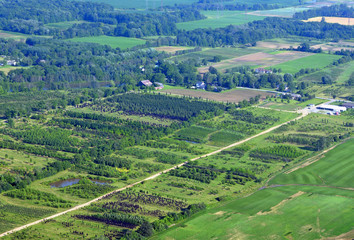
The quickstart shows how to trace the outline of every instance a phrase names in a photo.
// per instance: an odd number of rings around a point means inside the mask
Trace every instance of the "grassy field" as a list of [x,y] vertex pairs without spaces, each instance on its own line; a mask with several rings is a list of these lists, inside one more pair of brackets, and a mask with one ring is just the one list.
[[248,13],[250,15],[270,17],[291,17],[295,14],[294,13],[303,11],[308,10],[308,8],[298,7],[287,7],[289,8],[284,8],[269,10],[256,11]]
[[67,22],[62,22],[52,23],[46,24],[46,26],[59,29],[60,30],[65,30],[69,28],[75,24],[88,23],[85,21],[65,21]]
[[326,153],[325,157],[321,159],[307,167],[301,168],[288,174],[284,174],[280,175],[271,181],[270,184],[310,184],[354,188],[354,176],[351,174],[354,170],[354,157],[352,149],[354,142],[354,138],[345,143],[338,146],[331,151]]
[[162,92],[174,94],[179,95],[188,96],[207,99],[217,101],[230,102],[237,103],[241,101],[246,99],[247,100],[252,97],[259,95],[263,98],[273,95],[272,93],[262,92],[253,90],[243,89],[237,89],[225,92],[218,93],[195,90],[185,89],[163,89],[163,91]]
[[267,49],[256,47],[258,48],[204,48],[202,51],[189,53],[173,57],[171,59],[179,61],[185,61],[190,59],[194,59],[198,60],[205,59],[211,62],[214,56],[219,56],[221,60],[225,60],[243,56],[246,55],[259,52],[259,51],[263,51],[267,52]]
[[261,20],[266,17],[250,15],[245,15],[244,12],[238,11],[202,11],[202,14],[208,18],[201,20],[179,23],[177,25],[178,29],[189,30],[200,28],[211,28],[213,29],[218,28],[225,27],[229,25],[240,25],[257,20]]
[[108,45],[114,48],[126,49],[129,48],[139,45],[143,45],[146,41],[140,39],[132,38],[120,37],[102,36],[98,36],[96,37],[86,37],[70,39],[69,41],[75,42],[79,42],[96,43],[103,45]]
[[[225,71],[234,67],[241,66],[247,66],[256,67],[260,66],[265,67],[276,67],[284,62],[286,64],[287,62],[300,59],[312,55],[309,53],[299,52],[293,51],[289,51],[276,54],[271,54],[266,52],[274,52],[272,51],[263,51],[259,52],[229,59],[216,63],[210,64],[214,67],[221,71]],[[204,73],[209,70],[209,66],[205,67],[201,67],[197,69],[200,73]]]
[[316,54],[311,56],[310,56],[290,61],[275,65],[272,67],[282,69],[282,72],[287,73],[291,73],[293,74],[297,72],[301,69],[312,68],[317,69],[315,68],[321,69],[329,65],[334,61],[342,57],[337,55],[321,54]]
[[6,75],[11,71],[14,70],[23,68],[27,68],[27,67],[11,66],[2,66],[4,67],[0,67],[0,71],[4,72]]
[[294,111],[299,110],[306,107],[307,105],[311,104],[318,105],[322,103],[326,102],[326,100],[314,98],[314,99],[309,100],[304,102],[300,102],[295,100],[289,100],[289,102],[286,100],[281,101],[281,99],[269,99],[258,106],[262,107],[267,107],[267,108],[283,110],[290,111]]
[[234,238],[239,239],[318,239],[322,237],[338,236],[351,230],[351,214],[350,210],[353,194],[349,197],[343,197],[340,190],[336,190],[333,195],[328,195],[318,194],[310,189],[305,189],[300,187],[294,188],[283,188],[262,190],[244,199],[240,199],[224,206],[210,210],[203,214],[194,218],[190,221],[175,226],[160,236],[156,237],[152,239],[226,239]]
[[[15,32],[11,32],[2,30],[0,30],[0,38],[11,39],[20,40],[24,40],[28,38],[28,37],[32,37],[35,35],[24,34]],[[40,37],[51,38],[50,36],[40,36],[36,35],[36,37]]]

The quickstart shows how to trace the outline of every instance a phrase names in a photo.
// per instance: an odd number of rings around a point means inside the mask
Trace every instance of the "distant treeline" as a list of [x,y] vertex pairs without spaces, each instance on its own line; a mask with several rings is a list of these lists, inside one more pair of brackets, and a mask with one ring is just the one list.
[[354,8],[349,7],[344,4],[340,4],[342,5],[337,5],[327,6],[320,8],[311,9],[306,11],[300,12],[295,13],[293,17],[296,19],[300,19],[302,20],[320,16],[333,17],[338,17],[353,18],[354,16]]

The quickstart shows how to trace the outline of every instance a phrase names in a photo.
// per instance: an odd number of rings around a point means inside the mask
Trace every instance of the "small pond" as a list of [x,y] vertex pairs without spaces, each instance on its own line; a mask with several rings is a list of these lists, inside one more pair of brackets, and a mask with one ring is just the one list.
[[[78,178],[74,178],[72,179],[68,179],[55,182],[50,184],[51,187],[54,188],[61,188],[73,185],[79,183],[79,181],[82,179]],[[90,181],[96,184],[102,185],[106,185],[109,184],[109,181],[100,180],[90,179]]]

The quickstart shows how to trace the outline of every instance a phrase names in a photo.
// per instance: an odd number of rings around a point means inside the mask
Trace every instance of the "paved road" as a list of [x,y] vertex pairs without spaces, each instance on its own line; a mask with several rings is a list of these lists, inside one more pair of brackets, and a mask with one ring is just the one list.
[[287,122],[278,125],[268,129],[260,133],[241,141],[235,143],[210,153],[194,158],[189,161],[184,162],[173,167],[155,174],[147,178],[129,185],[106,194],[83,204],[78,205],[72,208],[62,212],[53,215],[36,221],[16,228],[6,232],[0,234],[0,238],[5,236],[19,231],[34,225],[38,224],[47,220],[55,218],[71,212],[88,206],[93,203],[98,201],[107,196],[127,189],[146,181],[154,179],[161,175],[179,167],[183,166],[191,161],[195,161],[199,159],[214,155],[228,149],[244,143],[262,135],[266,134],[288,123],[293,121],[298,120],[308,115],[308,111],[303,111],[301,116]]

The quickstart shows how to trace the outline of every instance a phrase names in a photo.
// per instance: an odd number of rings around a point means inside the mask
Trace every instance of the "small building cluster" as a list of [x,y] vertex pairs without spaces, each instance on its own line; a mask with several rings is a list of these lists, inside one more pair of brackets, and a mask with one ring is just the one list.
[[255,73],[260,74],[270,74],[274,72],[272,70],[268,70],[263,68],[256,68],[254,71]]
[[154,87],[155,89],[156,90],[160,90],[164,88],[164,85],[163,84],[159,82],[155,82],[153,83],[149,80],[142,80],[144,81],[140,81],[138,85],[139,86],[145,87],[149,87],[156,86]]
[[346,107],[333,105],[323,104],[318,106],[317,105],[316,109],[322,111],[327,111],[327,114],[332,115],[340,115],[340,113],[346,111],[347,109]]

